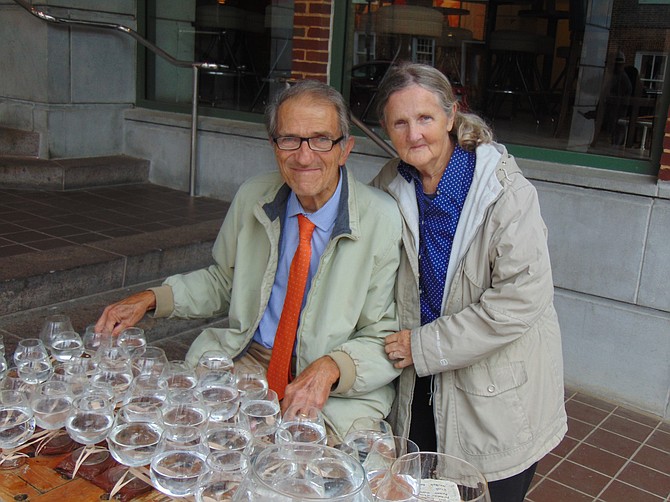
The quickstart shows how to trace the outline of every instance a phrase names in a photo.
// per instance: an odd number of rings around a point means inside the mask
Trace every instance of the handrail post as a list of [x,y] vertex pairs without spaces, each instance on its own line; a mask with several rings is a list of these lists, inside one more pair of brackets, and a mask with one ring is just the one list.
[[191,113],[192,117],[191,125],[189,179],[189,195],[193,197],[196,195],[196,188],[197,152],[197,139],[198,117],[198,91],[199,69],[198,64],[192,65],[193,71],[193,82],[192,105],[192,109]]

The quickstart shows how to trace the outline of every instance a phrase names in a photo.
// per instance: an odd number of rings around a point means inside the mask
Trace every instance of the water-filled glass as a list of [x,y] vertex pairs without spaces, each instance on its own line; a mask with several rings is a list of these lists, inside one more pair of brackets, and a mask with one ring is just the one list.
[[145,333],[143,329],[138,327],[130,327],[123,330],[118,336],[117,345],[123,349],[129,357],[133,358],[139,356],[145,352],[147,344]]
[[50,376],[52,372],[52,366],[47,349],[43,342],[39,339],[35,338],[27,338],[19,341],[14,354],[14,361],[18,371],[19,377],[28,383],[33,384],[37,384],[46,381]]
[[[434,452],[406,453],[393,463],[389,472],[379,488],[378,494],[382,500],[409,500],[419,502],[490,502],[490,498],[486,480],[480,471],[469,463],[453,456]],[[402,493],[406,494],[411,493],[411,498],[400,498]]]
[[325,423],[322,411],[313,406],[309,406],[298,404],[293,404],[284,412],[281,422],[276,432],[275,439],[277,443],[307,443],[326,444],[327,436]]
[[195,493],[200,477],[208,471],[206,459],[209,451],[199,428],[191,426],[166,426],[158,449],[150,464],[150,474],[153,485],[161,492],[172,497],[185,497]]
[[11,450],[18,448],[31,438],[35,429],[35,422],[32,411],[27,397],[24,392],[17,390],[0,390],[0,449],[2,449],[0,456],[0,468],[12,468],[17,467],[26,460],[21,457],[17,457],[13,456]]
[[122,406],[117,410],[112,429],[106,439],[109,450],[114,458],[120,463],[129,467],[137,467],[149,464],[157,449],[163,430],[163,425],[161,409],[156,404],[144,402],[132,402]]
[[241,451],[227,450],[218,450],[210,453],[206,458],[208,471],[199,478],[197,488],[195,495],[197,502],[216,502],[231,501],[238,487],[246,475],[249,467],[249,459],[247,455]]
[[305,443],[294,443],[288,445],[282,444],[272,445],[261,451],[252,463],[249,474],[238,488],[232,500],[258,502],[272,500],[292,501],[321,500],[360,502],[373,500],[362,465],[350,456],[338,450],[324,445]]
[[374,442],[380,438],[393,436],[392,428],[389,423],[380,418],[372,417],[360,417],[353,422],[346,434],[344,438],[344,442],[357,451],[359,456],[359,461],[363,463],[371,449]]

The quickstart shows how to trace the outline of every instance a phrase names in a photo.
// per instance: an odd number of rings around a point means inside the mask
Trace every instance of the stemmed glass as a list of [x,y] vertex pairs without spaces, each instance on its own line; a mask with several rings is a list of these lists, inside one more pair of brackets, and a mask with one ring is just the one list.
[[228,451],[220,450],[209,453],[206,460],[209,471],[199,477],[195,497],[197,502],[208,502],[231,501],[238,487],[246,475],[249,467],[249,459],[247,455],[240,451]]
[[134,327],[130,327],[123,330],[119,335],[117,341],[117,345],[123,349],[130,358],[134,358],[139,356],[144,353],[147,343],[144,330],[142,328]]
[[232,358],[225,352],[221,350],[211,350],[203,353],[200,357],[195,369],[197,377],[200,379],[204,373],[211,371],[228,371],[233,372],[234,368],[234,364]]
[[196,387],[199,382],[194,369],[189,366],[185,361],[179,360],[168,361],[161,374],[161,378],[168,389],[192,389]]
[[72,475],[73,479],[80,466],[85,462],[88,466],[98,464],[107,459],[109,455],[106,449],[94,446],[106,438],[113,426],[114,414],[114,397],[108,388],[91,386],[80,396],[74,399],[72,408],[65,422],[65,427],[67,432],[73,440],[86,445],[73,453],[73,458],[77,458]]
[[47,317],[44,321],[39,334],[39,338],[47,348],[51,349],[51,341],[53,336],[63,332],[70,331],[71,333],[74,329],[69,317],[66,315],[60,314],[56,314]]
[[163,421],[166,426],[192,426],[198,428],[201,432],[207,428],[209,412],[196,389],[175,389],[168,391],[167,402],[162,406],[163,416]]
[[61,451],[65,447],[72,444],[70,437],[63,430],[66,419],[71,410],[73,399],[70,386],[67,382],[57,379],[51,379],[38,385],[30,398],[30,402],[36,424],[47,432],[36,447],[36,456],[47,447]]
[[150,475],[152,483],[159,491],[172,497],[183,497],[194,494],[200,477],[208,470],[206,459],[209,452],[201,431],[198,427],[190,426],[170,426],[166,425],[156,454],[151,461],[150,470]]
[[132,363],[133,373],[135,377],[142,375],[151,375],[157,378],[160,376],[168,362],[166,355],[163,349],[156,346],[147,345],[143,353],[135,356],[132,359]]
[[14,354],[14,359],[18,372],[20,378],[30,384],[37,384],[46,381],[50,376],[52,372],[52,366],[47,349],[42,341],[36,338],[20,339]]
[[235,366],[235,372],[237,379],[238,389],[241,399],[248,398],[252,399],[257,398],[262,398],[268,390],[268,384],[266,375],[266,371],[260,364],[252,363],[246,363]]
[[209,422],[218,424],[235,420],[238,410],[239,404],[237,382],[235,375],[229,371],[211,370],[201,374],[197,388],[203,401],[209,412]]
[[7,372],[8,368],[8,363],[5,357],[5,348],[3,335],[0,334],[0,382],[4,378]]
[[375,441],[363,464],[369,484],[373,494],[376,494],[382,482],[395,460],[405,454],[419,452],[419,448],[417,444],[407,438],[396,436],[385,436]]
[[3,451],[0,455],[0,468],[16,468],[25,461],[25,455],[16,453],[16,449],[29,440],[33,435],[35,428],[35,420],[27,396],[22,391],[14,390],[1,390],[0,395],[0,447]]
[[374,442],[380,438],[393,436],[391,425],[387,422],[380,418],[368,417],[360,417],[353,422],[346,434],[344,438],[344,442],[357,451],[359,457],[359,461],[363,463],[371,449]]
[[275,435],[276,443],[287,443],[291,442],[302,443],[326,444],[327,437],[325,423],[321,410],[315,407],[296,404],[293,404],[284,412],[281,423],[278,428]]
[[251,398],[247,397],[242,399],[239,412],[242,424],[249,429],[254,439],[254,445],[261,449],[266,445],[274,443],[274,437],[281,420],[281,412],[278,397],[275,391],[268,389],[264,398]]
[[114,484],[109,496],[112,500],[116,492],[131,482],[143,485],[143,481],[133,476],[128,476],[132,469],[149,464],[157,451],[163,428],[162,414],[159,406],[153,403],[143,402],[131,402],[120,407],[117,411],[112,429],[106,439],[110,453],[122,465],[131,468],[131,470],[124,468],[113,468],[106,474]]
[[101,347],[96,354],[97,366],[94,372],[90,378],[91,385],[106,384],[112,387],[116,401],[121,401],[130,385],[133,377],[131,362],[121,348],[117,346],[111,347]]
[[160,406],[167,400],[167,391],[163,383],[156,375],[150,374],[140,374],[134,377],[123,401],[124,403],[139,402],[151,403],[155,405]]
[[419,502],[490,502],[490,497],[486,480],[481,472],[466,461],[449,455],[433,452],[415,452],[406,454],[396,459],[380,486],[377,496],[381,500],[409,500]]
[[95,325],[90,325],[86,327],[82,340],[85,354],[93,358],[95,357],[98,350],[102,347],[111,347],[113,344],[111,333],[95,332]]
[[83,354],[84,350],[83,342],[79,334],[72,330],[68,331],[64,331],[52,334],[49,341],[49,346],[48,346],[52,356],[59,362],[66,362],[74,358],[79,357]]

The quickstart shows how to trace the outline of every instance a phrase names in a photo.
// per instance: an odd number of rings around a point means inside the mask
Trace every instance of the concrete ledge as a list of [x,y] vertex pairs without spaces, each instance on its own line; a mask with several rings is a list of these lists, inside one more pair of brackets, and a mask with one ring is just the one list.
[[0,157],[0,184],[7,188],[30,189],[63,190],[87,188],[101,186],[110,186],[137,183],[144,183],[148,180],[149,168],[149,161],[127,156],[126,155],[74,159],[57,159],[53,160],[13,157]]
[[220,226],[220,221],[208,221],[182,228],[157,231],[151,233],[106,240],[97,242],[93,245],[58,248],[52,251],[29,253],[0,259],[0,277],[4,278],[0,285],[0,315],[36,308],[60,302],[65,298],[78,298],[153,280],[158,280],[172,274],[186,272],[212,264],[211,250]]

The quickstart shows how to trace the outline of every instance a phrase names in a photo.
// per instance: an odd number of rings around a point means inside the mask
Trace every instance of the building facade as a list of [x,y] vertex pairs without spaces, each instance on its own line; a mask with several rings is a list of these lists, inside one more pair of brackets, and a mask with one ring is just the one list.
[[[552,8],[532,2],[514,6],[507,2],[398,2],[327,0],[218,0],[117,0],[48,0],[36,6],[59,18],[91,21],[107,27],[50,23],[31,15],[14,0],[0,0],[0,127],[37,133],[40,158],[66,158],[124,154],[149,159],[151,182],[187,192],[194,173],[196,195],[231,200],[240,184],[253,175],[276,167],[262,120],[263,107],[272,93],[298,78],[316,78],[330,83],[346,94],[357,117],[372,131],[381,134],[371,106],[379,71],[400,60],[411,59],[440,67],[458,87],[464,105],[486,117],[537,189],[548,230],[556,290],[556,304],[563,332],[566,384],[665,418],[670,418],[670,295],[667,284],[670,273],[670,137],[667,66],[670,7],[631,0],[551,2]],[[178,60],[214,62],[216,69],[198,71],[198,113],[195,164],[191,170],[191,121],[194,69],[175,65],[151,52],[121,28],[127,26]],[[389,155],[372,140],[360,133],[348,164],[363,182],[372,178]],[[622,102],[609,91],[620,64],[632,67],[627,98]],[[654,25],[648,31],[623,26],[641,17]]]

